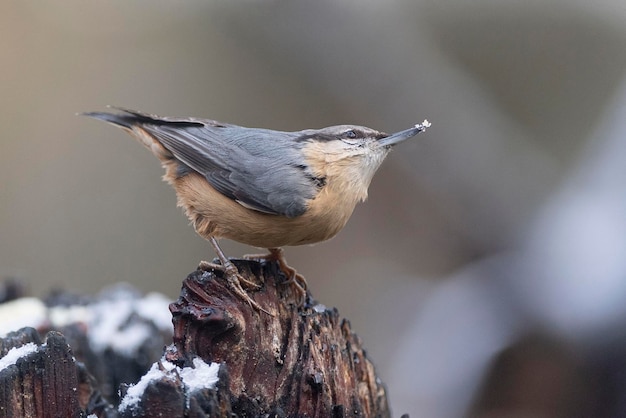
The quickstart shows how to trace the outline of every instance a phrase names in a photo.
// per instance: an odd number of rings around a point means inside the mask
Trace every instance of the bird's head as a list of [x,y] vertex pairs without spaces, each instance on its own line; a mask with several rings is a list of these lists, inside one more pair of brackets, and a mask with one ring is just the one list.
[[430,125],[426,120],[424,123],[390,135],[367,127],[348,125],[331,126],[323,129],[302,131],[298,139],[306,142],[303,148],[303,154],[313,172],[333,182],[338,186],[348,188],[353,187],[359,191],[359,198],[364,199],[367,194],[367,189],[373,176],[393,146],[424,131]]
[[302,135],[297,139],[306,142],[303,148],[304,156],[313,172],[339,185],[354,187],[359,190],[359,198],[364,199],[367,195],[367,189],[374,175],[393,146],[414,136],[423,131],[430,126],[427,120],[423,123],[390,135],[364,126],[345,125],[331,126],[327,128],[302,131]]

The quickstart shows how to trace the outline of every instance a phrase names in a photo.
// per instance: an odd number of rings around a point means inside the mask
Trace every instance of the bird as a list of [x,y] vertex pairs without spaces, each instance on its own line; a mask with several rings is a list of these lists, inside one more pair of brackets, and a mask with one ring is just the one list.
[[302,305],[307,293],[306,280],[286,263],[282,247],[319,243],[332,238],[345,226],[356,205],[367,198],[370,182],[385,158],[395,145],[416,135],[432,125],[427,121],[390,135],[364,126],[344,125],[290,132],[248,127],[193,117],[164,117],[119,107],[113,107],[117,112],[87,112],[82,115],[105,121],[124,130],[151,151],[160,161],[165,170],[163,179],[175,188],[178,206],[182,208],[198,234],[211,242],[220,264],[201,261],[199,267],[204,270],[214,269],[222,271],[234,293],[256,309],[268,313],[252,299],[244,288],[259,288],[256,284],[244,278],[219,247],[218,239],[225,238],[256,247],[269,249],[269,254],[249,257],[275,260],[300,295],[298,305]]

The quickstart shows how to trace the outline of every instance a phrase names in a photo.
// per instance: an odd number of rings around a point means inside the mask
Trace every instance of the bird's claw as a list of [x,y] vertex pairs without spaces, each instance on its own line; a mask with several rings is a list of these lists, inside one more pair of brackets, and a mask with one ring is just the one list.
[[210,263],[205,261],[201,261],[198,268],[205,271],[212,270],[219,270],[224,272],[224,277],[226,278],[230,288],[235,294],[249,304],[252,308],[263,312],[269,315],[273,316],[271,313],[261,307],[257,302],[253,300],[243,288],[242,284],[249,288],[253,288],[257,291],[261,286],[246,279],[239,273],[235,266],[231,264],[234,269],[228,268],[231,266],[225,266],[220,264]]
[[305,278],[294,269],[287,264],[282,248],[269,248],[269,253],[265,254],[252,254],[244,255],[243,259],[252,260],[263,260],[276,261],[279,265],[280,270],[289,278],[281,284],[293,286],[292,287],[297,295],[297,306],[299,307],[303,306],[306,301],[308,285]]

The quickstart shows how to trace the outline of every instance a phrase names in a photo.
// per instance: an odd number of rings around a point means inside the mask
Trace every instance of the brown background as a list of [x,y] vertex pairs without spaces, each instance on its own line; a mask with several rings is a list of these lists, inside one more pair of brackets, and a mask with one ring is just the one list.
[[[508,307],[507,298],[520,292],[500,274],[484,274],[471,269],[493,259],[502,271],[511,272],[506,256],[522,251],[541,214],[580,168],[590,148],[599,141],[596,132],[618,89],[626,64],[626,13],[621,1],[589,2],[395,1],[187,1],[5,1],[0,8],[0,275],[26,279],[33,293],[41,296],[55,286],[93,293],[116,281],[128,281],[144,291],[156,290],[175,298],[182,278],[202,259],[213,258],[210,246],[195,234],[175,204],[174,192],[159,179],[163,172],[154,157],[119,130],[74,114],[102,109],[109,103],[163,115],[207,117],[247,126],[294,130],[347,123],[388,131],[404,129],[427,118],[434,124],[428,133],[396,149],[381,168],[370,189],[369,201],[358,207],[347,227],[332,241],[314,246],[287,249],[287,259],[307,277],[316,298],[349,317],[390,389],[391,403],[397,413],[409,412],[414,416],[451,416],[466,407],[490,354],[498,351],[518,331],[519,321],[498,323],[497,339],[481,318],[484,301],[503,302],[497,313],[530,311]],[[447,299],[468,268],[479,278],[480,298]],[[453,385],[417,381],[425,366],[406,376],[417,363],[448,370]],[[229,256],[239,256],[256,250],[226,241],[222,245]],[[462,360],[469,343],[478,341],[484,355]],[[452,411],[446,391],[457,387],[457,409]],[[450,357],[474,371],[466,374],[447,363]],[[541,289],[531,288],[523,300],[536,300]],[[500,315],[487,310],[484,321]],[[457,323],[463,318],[475,318],[471,324]],[[448,343],[442,336],[460,336]],[[469,311],[455,311],[466,303]]]

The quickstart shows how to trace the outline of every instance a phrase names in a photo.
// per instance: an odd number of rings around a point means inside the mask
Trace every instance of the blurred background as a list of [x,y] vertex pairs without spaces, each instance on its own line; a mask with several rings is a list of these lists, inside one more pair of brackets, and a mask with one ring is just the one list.
[[[119,280],[176,298],[182,280],[203,259],[214,258],[210,246],[196,235],[175,203],[175,192],[159,179],[163,172],[156,158],[120,130],[74,114],[119,105],[161,115],[205,117],[247,126],[293,131],[344,123],[365,125],[388,132],[404,129],[427,118],[434,124],[428,132],[395,149],[372,182],[369,201],[359,206],[345,229],[334,240],[310,247],[287,248],[288,262],[306,276],[315,297],[350,320],[385,382],[395,417],[408,412],[412,417],[507,416],[521,417],[626,416],[626,107],[626,8],[622,0],[478,1],[445,0],[160,2],[152,0],[91,2],[68,0],[62,2],[6,1],[0,7],[0,237],[0,276],[23,279],[33,294],[41,296],[58,287],[91,294]],[[222,248],[233,258],[256,250],[225,240]]]

